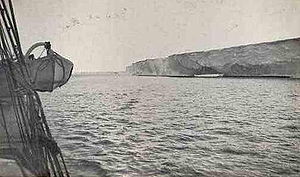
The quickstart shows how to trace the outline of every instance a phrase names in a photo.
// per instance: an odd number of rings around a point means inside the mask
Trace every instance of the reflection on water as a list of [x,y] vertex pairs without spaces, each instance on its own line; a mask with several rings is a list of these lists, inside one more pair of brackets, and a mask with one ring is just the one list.
[[293,108],[294,108],[296,112],[300,112],[300,84],[298,83],[299,84],[294,84],[290,87],[292,87],[292,95],[291,95],[293,102]]
[[283,79],[240,79],[218,78],[171,78],[92,76],[76,76],[71,79],[68,85],[50,94],[43,94],[44,105],[52,131],[62,149],[73,176],[218,176],[300,176],[300,170],[300,81]]

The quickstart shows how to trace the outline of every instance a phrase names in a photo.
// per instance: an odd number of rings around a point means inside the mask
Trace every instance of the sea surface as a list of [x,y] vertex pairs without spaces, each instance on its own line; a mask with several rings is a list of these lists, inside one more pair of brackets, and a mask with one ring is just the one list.
[[180,78],[91,75],[89,76],[75,76],[71,78],[68,84],[50,94],[46,93],[41,94],[48,121],[54,136],[61,148],[72,176],[122,176],[126,177],[137,176],[211,176],[224,177],[251,176],[256,177],[275,176],[300,176],[300,80],[252,78]]

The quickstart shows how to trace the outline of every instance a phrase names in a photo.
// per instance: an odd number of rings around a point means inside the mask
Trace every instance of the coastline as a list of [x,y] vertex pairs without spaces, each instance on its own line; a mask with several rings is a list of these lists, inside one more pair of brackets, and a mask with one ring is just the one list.
[[300,78],[291,76],[289,75],[262,75],[258,76],[242,75],[227,75],[216,77],[199,77],[195,76],[179,75],[133,75],[131,76],[148,77],[165,77],[182,78],[276,78],[293,79],[300,79]]

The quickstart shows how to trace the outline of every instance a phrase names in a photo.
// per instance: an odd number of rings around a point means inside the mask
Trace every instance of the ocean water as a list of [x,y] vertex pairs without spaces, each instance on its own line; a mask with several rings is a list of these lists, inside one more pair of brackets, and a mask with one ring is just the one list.
[[279,79],[223,78],[175,78],[90,75],[92,76],[74,76],[68,84],[50,94],[46,93],[41,94],[49,124],[53,134],[61,148],[72,176],[189,176],[226,176],[230,177],[243,176],[263,177],[268,176],[300,176],[300,80]]

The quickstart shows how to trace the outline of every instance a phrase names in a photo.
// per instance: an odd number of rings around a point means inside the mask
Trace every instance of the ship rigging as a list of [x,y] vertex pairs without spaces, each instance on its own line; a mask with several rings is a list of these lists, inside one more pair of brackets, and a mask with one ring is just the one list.
[[[49,128],[38,91],[43,91],[52,92],[54,89],[63,85],[68,81],[72,73],[73,65],[70,61],[64,58],[52,50],[49,42],[38,43],[32,46],[25,54],[23,53],[13,6],[12,0],[0,0],[0,11],[1,15],[0,20],[0,159],[11,159],[18,165],[23,176],[52,177],[66,177],[70,176],[64,159],[61,150],[54,139]],[[44,47],[47,52],[46,56],[35,58],[31,53],[36,47]]]

